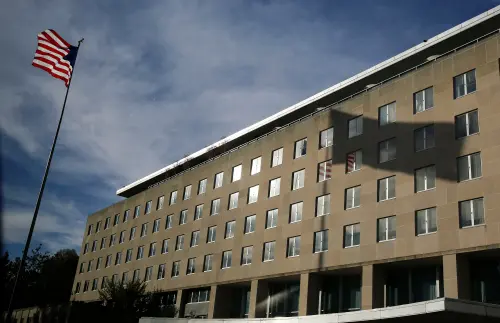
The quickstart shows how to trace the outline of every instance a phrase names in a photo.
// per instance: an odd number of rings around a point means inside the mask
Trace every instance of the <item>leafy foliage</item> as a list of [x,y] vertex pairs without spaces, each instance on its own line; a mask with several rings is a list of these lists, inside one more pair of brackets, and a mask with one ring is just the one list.
[[[78,262],[78,256],[75,250],[64,249],[52,254],[42,251],[42,246],[40,245],[32,250],[26,261],[24,269],[18,281],[15,300],[14,298],[14,308],[21,308],[35,306],[44,307],[57,304],[68,301],[71,294],[74,276]],[[1,304],[3,311],[7,309],[8,304],[20,263],[20,257],[10,261],[8,252],[5,252],[0,261],[2,273],[2,296],[4,300]]]

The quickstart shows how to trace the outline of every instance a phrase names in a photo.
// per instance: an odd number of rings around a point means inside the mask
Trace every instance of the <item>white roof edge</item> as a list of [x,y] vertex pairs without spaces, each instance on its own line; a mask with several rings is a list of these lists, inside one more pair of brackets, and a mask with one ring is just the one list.
[[491,9],[462,23],[443,32],[429,39],[425,43],[421,43],[372,67],[353,76],[283,110],[277,113],[243,129],[196,152],[140,179],[117,190],[115,194],[119,195],[133,188],[186,162],[187,161],[202,155],[214,148],[238,138],[248,133],[274,121],[303,107],[334,92],[387,67],[419,52],[463,31],[472,27],[494,16],[500,14],[500,5]]

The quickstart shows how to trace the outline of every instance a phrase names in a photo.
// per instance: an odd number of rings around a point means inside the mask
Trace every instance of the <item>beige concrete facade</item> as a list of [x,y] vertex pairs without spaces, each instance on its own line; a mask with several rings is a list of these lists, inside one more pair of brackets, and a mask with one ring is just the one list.
[[[332,110],[326,109],[243,147],[89,216],[81,248],[80,263],[84,263],[84,273],[76,273],[75,284],[80,283],[80,292],[72,294],[72,299],[88,301],[98,300],[98,292],[91,290],[93,278],[98,278],[100,288],[102,278],[127,272],[130,280],[135,269],[140,269],[140,278],[144,279],[146,268],[153,266],[152,276],[147,288],[180,292],[201,287],[212,287],[208,317],[213,317],[217,312],[220,290],[217,286],[242,283],[248,284],[250,291],[249,317],[264,317],[266,309],[259,309],[259,300],[265,300],[267,291],[260,281],[293,275],[300,286],[299,315],[317,314],[318,302],[309,291],[321,285],[312,275],[318,272],[334,272],[340,270],[357,270],[361,278],[361,309],[367,309],[386,306],[380,266],[407,260],[434,258],[443,269],[444,297],[470,298],[467,264],[463,264],[459,254],[500,248],[500,36],[496,34],[355,96],[335,106]],[[461,229],[459,221],[459,202],[483,197],[484,205],[484,224]],[[457,157],[480,152],[482,167],[482,177],[457,183]],[[459,139],[455,139],[455,116],[478,109],[479,133]],[[437,232],[418,236],[415,232],[416,211],[436,206]],[[476,91],[454,100],[453,77],[475,69]],[[415,169],[435,164],[436,174],[435,189],[415,193]],[[429,124],[435,124],[435,147],[419,152],[414,150],[414,130]],[[396,215],[396,238],[389,241],[377,242],[377,219]],[[433,86],[434,108],[414,114],[414,93]],[[377,161],[379,142],[396,137],[396,159],[381,164]],[[395,198],[378,202],[378,180],[396,175]],[[360,223],[360,246],[344,248],[344,226]],[[379,127],[379,107],[396,101],[396,122]],[[346,174],[346,154],[360,149],[364,152],[361,170]],[[361,185],[360,207],[345,210],[345,189]],[[348,139],[347,120],[363,115],[363,135]],[[314,253],[314,232],[328,229],[328,251]],[[330,193],[330,213],[323,216],[316,216],[316,198]],[[320,131],[334,126],[334,145],[319,150]],[[332,159],[331,179],[318,183],[318,163]],[[301,236],[300,256],[287,257],[287,238]],[[290,205],[297,202],[303,202],[302,221],[289,224]],[[292,173],[305,169],[304,187],[292,191]],[[307,154],[294,160],[294,143],[307,137]],[[276,241],[273,261],[263,262],[264,242]],[[278,225],[266,230],[266,211],[278,208]],[[241,265],[242,247],[253,246],[251,265]],[[244,234],[245,217],[256,214],[255,232]],[[283,147],[283,163],[271,168],[272,151]],[[269,182],[281,177],[280,194],[269,198]],[[232,250],[232,266],[221,270],[222,252]],[[258,202],[247,204],[249,188],[259,184]],[[236,220],[234,238],[224,239],[225,224]],[[261,171],[251,176],[251,159],[262,157]],[[239,191],[238,207],[228,211],[229,195]],[[220,214],[210,216],[211,201],[221,198]],[[212,271],[203,272],[204,255],[213,254]],[[207,229],[217,226],[217,236],[215,243],[207,243]],[[242,165],[241,179],[231,183],[232,167]],[[214,175],[224,171],[223,186],[214,190]],[[172,264],[177,260],[181,263],[179,277],[171,277]],[[191,234],[200,230],[199,246],[190,247]],[[184,234],[184,249],[174,251],[176,237]],[[195,273],[186,275],[188,258],[195,258]],[[157,281],[157,272],[159,264],[166,264],[165,278]],[[206,193],[198,195],[198,183],[204,179],[208,180]],[[204,204],[202,218],[194,221],[195,206]],[[191,199],[183,200],[183,189],[192,184]],[[161,255],[162,241],[169,238],[169,252]],[[177,204],[169,205],[170,193],[178,190]],[[181,210],[187,210],[187,224],[179,225]],[[156,256],[148,257],[149,245],[156,241]],[[136,260],[138,246],[144,246],[144,259]],[[160,218],[160,230],[152,234],[153,222]],[[167,215],[173,215],[172,228],[165,229]],[[165,196],[163,209],[157,210],[157,201],[160,196]],[[146,236],[140,237],[142,223],[149,223]],[[126,250],[132,248],[132,261],[125,263]],[[146,201],[153,201],[150,214],[144,213]],[[141,205],[139,218],[133,219],[134,207]],[[122,252],[121,265],[115,265],[116,252]],[[105,269],[106,255],[112,255],[112,265]],[[109,243],[111,234],[116,234],[116,244],[110,248]],[[129,241],[131,227],[136,227],[135,240]],[[98,257],[102,257],[101,269],[95,270]],[[125,230],[125,242],[120,244],[119,235]],[[125,210],[130,210],[128,221],[123,223]],[[89,281],[89,291],[83,292],[84,281]],[[114,215],[119,214],[119,224],[113,226]],[[110,217],[110,228],[104,229],[106,217]],[[93,240],[97,240],[97,251],[91,252]],[[106,237],[106,247],[100,250],[102,237]],[[93,268],[89,273],[86,266],[93,259]],[[88,225],[93,225],[92,233],[87,235]],[[96,233],[95,228],[100,220],[100,231]],[[85,243],[89,250],[84,255]]]

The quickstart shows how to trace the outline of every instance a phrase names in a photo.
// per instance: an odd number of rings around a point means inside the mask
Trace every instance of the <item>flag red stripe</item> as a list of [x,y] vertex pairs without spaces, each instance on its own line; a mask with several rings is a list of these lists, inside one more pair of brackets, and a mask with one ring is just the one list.
[[69,48],[71,45],[67,42],[55,31],[51,29],[50,28],[50,32],[60,40],[65,46]]
[[58,66],[52,61],[46,58],[42,57],[36,57],[36,59],[43,62],[48,64],[52,66],[52,70],[55,70],[59,72],[64,74],[68,74],[68,77],[70,73],[68,69],[66,68],[62,68]]
[[65,68],[69,71],[72,69],[70,64],[67,61],[59,59],[59,58],[54,55],[38,50],[35,53],[35,57],[39,59],[39,58],[43,58],[42,57],[50,60],[51,59],[56,61],[58,65],[60,65]]
[[65,83],[67,87],[69,83],[69,79],[56,74],[52,73],[52,70],[49,68],[38,64],[34,62],[32,64],[33,66],[41,69],[44,70],[50,74],[55,78],[59,79],[65,82]]

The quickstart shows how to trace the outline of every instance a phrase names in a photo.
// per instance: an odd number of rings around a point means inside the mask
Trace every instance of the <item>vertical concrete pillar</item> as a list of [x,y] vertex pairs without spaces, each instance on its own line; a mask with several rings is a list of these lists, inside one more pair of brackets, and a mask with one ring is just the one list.
[[249,310],[248,318],[265,318],[267,314],[267,308],[268,296],[269,291],[268,290],[268,286],[266,281],[258,280],[252,280],[251,285],[250,291]]
[[443,256],[443,271],[444,297],[470,300],[470,272],[469,263],[467,257],[463,255],[452,254]]
[[177,291],[176,301],[175,305],[178,311],[177,315],[175,316],[179,318],[184,317],[184,310],[185,302],[183,302],[183,290],[181,289]]
[[308,273],[302,273],[300,279],[299,305],[299,316],[312,315],[318,314],[319,288],[319,277],[316,275]]
[[374,269],[372,264],[368,265],[364,265],[362,268],[361,287],[361,310],[373,309],[373,294],[374,288],[373,284],[374,276]]
[[208,319],[213,319],[214,317],[214,312],[216,311],[217,293],[217,285],[212,285],[210,289],[210,296],[208,314]]
[[361,310],[380,308],[384,307],[384,297],[385,277],[382,268],[369,264],[371,265],[365,265],[362,267],[361,288]]

